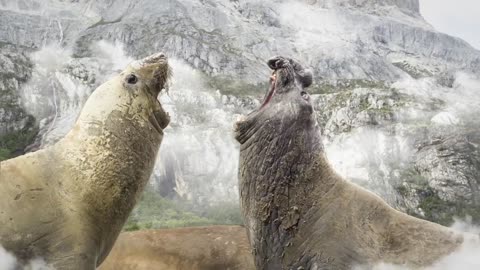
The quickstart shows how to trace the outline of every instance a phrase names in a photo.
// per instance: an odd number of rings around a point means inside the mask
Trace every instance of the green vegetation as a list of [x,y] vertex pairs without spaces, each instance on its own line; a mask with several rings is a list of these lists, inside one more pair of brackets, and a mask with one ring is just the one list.
[[0,161],[8,159],[10,155],[10,151],[9,150],[4,148],[0,148]]
[[381,108],[371,108],[367,110],[374,113],[378,116],[392,116],[394,113],[394,111],[392,107],[385,106]]
[[238,206],[231,203],[224,203],[198,209],[191,204],[182,202],[169,200],[162,197],[151,190],[147,189],[144,193],[141,200],[124,226],[124,230],[129,231],[144,229],[169,228],[176,227],[196,226],[219,225],[235,225],[242,224],[242,220]]
[[436,190],[430,187],[428,183],[428,179],[423,176],[413,168],[410,168],[402,171],[400,178],[409,184],[405,185],[401,185],[395,188],[401,196],[408,198],[417,193],[419,200],[418,209],[422,211],[425,215],[419,215],[418,212],[413,211],[409,211],[408,214],[447,226],[452,226],[455,217],[462,219],[467,217],[471,217],[474,224],[480,224],[480,209],[479,209],[473,205],[468,205],[464,202],[460,201],[454,202],[446,201],[441,199]]
[[0,134],[0,161],[15,157],[24,153],[24,149],[33,142],[39,130],[35,118],[27,113],[22,107],[17,91],[18,85],[26,82],[29,78],[29,70],[32,66],[27,57],[22,53],[20,54],[18,50],[5,43],[0,42],[0,47],[6,51],[2,54],[11,59],[14,64],[13,70],[3,71],[0,74],[0,103],[1,113],[0,125],[6,127],[6,133]]
[[92,25],[87,28],[87,29],[91,29],[96,27],[105,25],[114,24],[120,22],[122,20],[123,16],[120,16],[120,17],[112,21],[105,21],[102,17],[99,21]]
[[221,94],[227,95],[242,96],[250,96],[263,95],[267,90],[269,86],[268,82],[256,84],[251,84],[243,81],[231,79],[231,78],[223,76],[215,76],[217,77],[208,78],[207,85],[209,89],[219,90]]
[[333,109],[347,106],[349,101],[351,101],[353,94],[353,90],[347,90],[337,93],[334,97],[334,101],[331,103],[329,107]]
[[[244,81],[232,79],[231,77],[225,76],[219,76],[211,77],[205,76],[208,88],[218,90],[223,94],[227,95],[242,96],[262,95],[268,90],[269,85],[266,79],[264,83],[253,84]],[[320,83],[315,83],[308,88],[309,94],[327,94],[343,92],[347,92],[359,88],[382,89],[390,89],[390,86],[386,82],[380,81],[375,81],[359,79],[346,79],[344,80],[337,80],[334,82],[321,81]]]
[[412,65],[405,61],[402,62],[397,62],[393,63],[393,65],[402,70],[411,76],[412,78],[417,79],[424,77],[430,77],[434,75],[429,71],[425,69],[419,68]]
[[357,88],[384,89],[388,89],[390,88],[388,84],[382,81],[375,81],[360,79],[353,79],[349,80],[345,79],[346,80],[338,80],[333,83],[324,81],[320,83],[314,83],[309,89],[310,94],[328,94],[352,90]]
[[424,218],[428,220],[437,222],[443,225],[450,226],[453,222],[453,218],[450,213],[452,205],[448,202],[442,201],[438,195],[434,193],[424,198],[420,201],[419,207],[425,214]]
[[464,218],[468,216],[472,218],[472,222],[475,224],[480,224],[480,209],[477,207],[471,205],[467,205],[462,202],[450,202],[442,200],[432,189],[429,190],[432,195],[426,197],[422,199],[419,205],[419,208],[422,209],[425,214],[424,218],[428,220],[432,221],[448,226],[452,225],[454,221],[453,217]]
[[[416,212],[411,210],[407,211],[407,214],[423,219],[444,225],[445,226],[451,226],[454,222],[454,218],[464,219],[471,216],[473,224],[480,224],[480,208],[460,202],[450,202],[442,200],[430,187],[423,190],[416,190],[417,193],[421,192],[428,195],[421,197],[418,207],[425,215],[421,215]],[[398,186],[396,189],[400,195],[406,197],[410,196],[408,187],[404,186]]]
[[34,117],[32,116],[28,116],[25,126],[22,130],[15,132],[9,133],[1,137],[0,138],[0,161],[15,157],[24,153],[24,149],[33,142],[39,130]]
[[428,186],[428,179],[422,175],[412,166],[412,167],[405,169],[400,171],[400,175],[399,178],[403,181],[405,181],[421,189],[429,187]]
[[395,187],[395,190],[403,197],[405,197],[409,195],[409,191],[408,187],[404,186],[405,185],[402,185]]

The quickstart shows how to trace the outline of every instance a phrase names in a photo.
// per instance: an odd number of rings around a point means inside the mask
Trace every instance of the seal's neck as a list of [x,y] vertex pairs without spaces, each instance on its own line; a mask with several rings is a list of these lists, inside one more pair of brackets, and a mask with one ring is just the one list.
[[312,206],[314,200],[310,199],[314,191],[318,189],[316,196],[321,195],[322,191],[326,192],[334,185],[335,179],[330,177],[331,169],[325,156],[319,128],[313,116],[311,121],[286,124],[274,121],[265,121],[260,127],[256,127],[255,135],[249,137],[241,144],[239,177],[242,208],[250,235],[250,240],[254,248],[257,267],[261,269],[282,269],[283,254],[286,247],[292,244],[291,240],[295,234],[297,226],[306,218],[305,214]]
[[134,115],[122,115],[119,111],[114,111],[102,122],[79,119],[70,133],[55,146],[62,154],[65,163],[69,164],[72,172],[67,182],[68,194],[72,199],[80,201],[79,205],[84,205],[85,209],[80,209],[100,227],[105,224],[105,228],[112,227],[112,223],[117,223],[121,227],[130,213],[144,187],[148,181],[153,169],[160,144],[163,136],[148,121]]

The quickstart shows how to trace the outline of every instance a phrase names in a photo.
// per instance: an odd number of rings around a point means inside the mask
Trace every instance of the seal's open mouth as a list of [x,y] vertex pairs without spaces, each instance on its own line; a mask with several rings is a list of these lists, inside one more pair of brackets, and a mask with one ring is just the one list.
[[168,89],[168,82],[172,74],[171,69],[169,65],[167,56],[163,53],[156,53],[133,63],[132,66],[137,72],[141,78],[146,78],[146,90],[149,95],[151,95],[154,100],[155,104],[153,109],[153,113],[150,114],[148,119],[154,128],[160,133],[168,124],[170,120],[168,114],[164,111],[158,98],[161,91]]
[[240,127],[246,122],[248,117],[251,117],[261,112],[264,107],[271,101],[276,92],[277,84],[277,76],[276,71],[275,69],[270,77],[270,85],[263,101],[259,108],[254,110],[247,115],[249,116],[241,115],[240,115],[235,123],[234,130],[238,132],[241,128]]
[[[304,89],[310,86],[313,81],[313,76],[311,71],[302,67],[298,62],[290,58],[279,56],[275,56],[267,61],[268,68],[273,71],[270,77],[270,83],[264,98],[259,107],[255,109],[247,115],[239,115],[234,125],[235,137],[242,144],[257,131],[263,127],[271,119],[283,119],[288,114],[292,112],[298,114],[299,110],[307,112],[309,116],[313,110],[308,94]],[[296,116],[289,116],[290,119]]]
[[[152,115],[150,115],[148,120],[149,120],[152,125],[158,132],[158,133],[163,134],[163,129],[166,128],[170,121],[170,118],[168,114],[160,107],[159,108],[161,109],[155,110],[154,110]],[[157,101],[160,106],[160,102]]]
[[270,78],[270,86],[265,98],[260,108],[261,109],[263,109],[270,101],[274,95],[276,91],[276,75],[274,70]]

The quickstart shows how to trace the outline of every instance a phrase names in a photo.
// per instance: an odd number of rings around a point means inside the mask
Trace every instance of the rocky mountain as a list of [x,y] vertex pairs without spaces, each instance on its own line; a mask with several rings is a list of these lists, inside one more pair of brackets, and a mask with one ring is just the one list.
[[380,195],[396,208],[427,219],[449,224],[454,216],[472,216],[475,221],[480,222],[480,186],[479,121],[476,116],[480,110],[480,52],[460,39],[437,32],[420,14],[418,0],[278,0],[270,1],[248,0],[139,0],[46,0],[0,0],[0,158],[7,158],[54,143],[68,131],[83,103],[99,83],[134,59],[162,50],[171,56],[175,74],[169,93],[160,98],[174,118],[167,132],[152,181],[152,187],[164,197],[186,200],[198,206],[237,203],[236,173],[238,149],[230,130],[237,116],[254,108],[264,92],[269,72],[264,61],[275,54],[292,56],[313,69],[316,80],[311,90],[330,159],[339,172]]

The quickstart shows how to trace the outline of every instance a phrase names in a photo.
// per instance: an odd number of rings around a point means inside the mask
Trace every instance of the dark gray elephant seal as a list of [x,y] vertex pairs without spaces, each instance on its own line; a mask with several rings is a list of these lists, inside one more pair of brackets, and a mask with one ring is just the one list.
[[261,107],[236,123],[236,138],[240,143],[239,185],[242,209],[257,268],[263,270],[296,269],[329,269],[336,270],[349,269],[356,265],[368,265],[380,262],[405,265],[414,267],[428,265],[457,249],[462,244],[463,236],[445,227],[409,216],[393,209],[378,197],[370,192],[343,179],[331,167],[326,157],[310,98],[305,89],[312,83],[312,75],[293,60],[277,56],[267,63],[274,71],[271,80],[271,87]]
[[96,89],[89,98],[82,110],[73,129],[59,142],[48,148],[0,163],[0,245],[17,256],[21,263],[36,257],[40,257],[57,270],[68,269],[95,269],[106,257],[151,174],[163,135],[163,129],[169,124],[169,117],[157,100],[157,96],[167,82],[170,72],[166,57],[160,53],[132,63],[124,71]]

